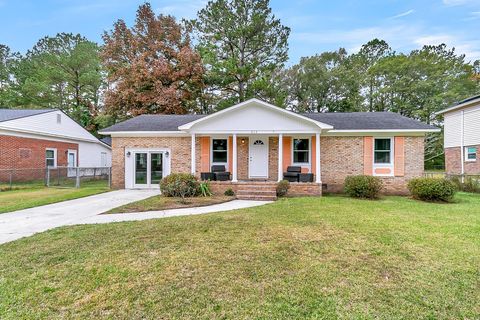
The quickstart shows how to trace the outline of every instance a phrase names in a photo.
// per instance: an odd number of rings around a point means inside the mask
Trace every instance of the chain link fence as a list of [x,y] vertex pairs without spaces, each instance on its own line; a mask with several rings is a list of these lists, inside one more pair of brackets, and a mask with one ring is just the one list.
[[41,187],[78,188],[91,185],[100,186],[111,186],[111,167],[50,167],[46,168],[0,169],[0,191],[28,188]]

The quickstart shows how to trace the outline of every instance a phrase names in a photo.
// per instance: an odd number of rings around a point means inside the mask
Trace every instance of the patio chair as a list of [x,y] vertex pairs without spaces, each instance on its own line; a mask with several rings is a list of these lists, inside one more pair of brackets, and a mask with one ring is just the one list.
[[211,172],[214,173],[216,182],[217,181],[229,181],[231,176],[230,172],[226,171],[226,169],[224,165],[213,165],[211,168]]
[[299,180],[299,176],[301,172],[301,167],[299,166],[288,166],[287,168],[287,172],[284,172],[283,175],[284,179],[290,182],[298,182]]

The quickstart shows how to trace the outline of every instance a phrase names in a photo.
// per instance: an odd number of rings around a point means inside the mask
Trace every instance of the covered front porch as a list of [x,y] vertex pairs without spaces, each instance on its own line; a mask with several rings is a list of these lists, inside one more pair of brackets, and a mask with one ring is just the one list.
[[288,168],[292,166],[301,168],[301,173],[309,179],[303,181],[313,182],[317,184],[321,184],[321,160],[320,133],[301,133],[295,134],[289,133],[267,134],[213,134],[191,133],[191,173],[199,177],[206,177],[205,173],[211,173],[216,168],[223,166],[228,173],[228,181],[233,183],[242,182],[277,182],[284,179],[284,175]]

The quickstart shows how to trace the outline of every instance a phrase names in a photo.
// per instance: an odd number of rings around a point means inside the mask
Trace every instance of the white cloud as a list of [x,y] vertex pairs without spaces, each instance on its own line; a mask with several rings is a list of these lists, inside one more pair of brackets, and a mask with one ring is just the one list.
[[319,32],[298,33],[292,32],[291,39],[295,46],[307,48],[308,52],[301,52],[300,55],[311,55],[326,50],[335,50],[340,46],[344,47],[350,52],[355,52],[359,50],[362,45],[375,38],[385,40],[395,51],[404,52],[420,48],[424,45],[436,45],[444,43],[449,47],[455,47],[457,54],[465,54],[467,61],[480,59],[480,40],[474,37],[469,39],[468,35],[452,33],[432,33],[426,30],[421,25],[405,24],[399,24],[391,26],[378,26],[348,30],[326,30]]
[[388,19],[395,19],[407,16],[415,12],[415,10],[413,9],[409,9],[411,10],[406,11],[391,17]]
[[192,19],[196,17],[197,12],[201,9],[206,6],[207,2],[206,0],[177,0],[179,1],[174,1],[170,4],[162,7],[157,8],[155,11],[159,13],[171,15],[175,17],[179,20],[183,18],[188,19]]
[[471,4],[480,4],[480,0],[442,0],[443,4],[449,6],[470,5]]

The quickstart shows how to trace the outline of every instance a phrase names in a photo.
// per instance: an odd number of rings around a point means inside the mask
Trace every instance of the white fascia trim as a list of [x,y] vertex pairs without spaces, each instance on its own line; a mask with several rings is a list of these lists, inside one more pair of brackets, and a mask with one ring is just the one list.
[[330,130],[323,134],[325,136],[356,136],[379,135],[401,135],[422,136],[428,133],[434,133],[441,132],[441,129],[426,129],[422,130],[412,129],[406,129],[402,130]]
[[5,130],[5,134],[9,135],[23,137],[27,137],[24,135],[31,135],[33,139],[44,139],[51,140],[66,141],[75,143],[79,141],[83,142],[96,143],[101,144],[99,145],[105,146],[111,149],[112,148],[104,144],[104,143],[97,139],[94,140],[92,139],[79,138],[68,136],[53,134],[46,133],[20,129],[13,129],[8,127],[4,127],[0,126],[0,133]]
[[113,132],[103,131],[98,133],[104,135],[109,135],[112,137],[189,137],[192,135],[190,134],[185,132],[179,131],[117,131]]
[[332,133],[353,132],[380,132],[389,132],[387,133],[396,132],[439,132],[442,130],[437,128],[438,129],[379,129],[359,130],[331,130],[327,132]]
[[457,105],[456,105],[434,113],[434,115],[439,115],[453,111],[475,104],[480,103],[480,98],[478,98],[473,100]]
[[314,120],[285,109],[276,106],[255,98],[253,98],[246,101],[240,103],[233,106],[220,111],[214,113],[207,116],[188,123],[181,126],[179,126],[179,130],[189,130],[194,125],[200,122],[205,121],[212,118],[231,111],[235,110],[253,102],[255,102],[267,107],[273,110],[284,113],[297,118],[307,121],[316,125],[322,129],[333,129],[333,126],[320,122]]
[[262,135],[271,134],[275,135],[282,134],[313,134],[320,133],[320,130],[316,131],[310,130],[301,131],[303,130],[291,130],[293,131],[285,130],[221,130],[211,131],[213,130],[205,131],[196,131],[192,130],[191,133],[207,135],[229,135],[233,134],[246,135]]

